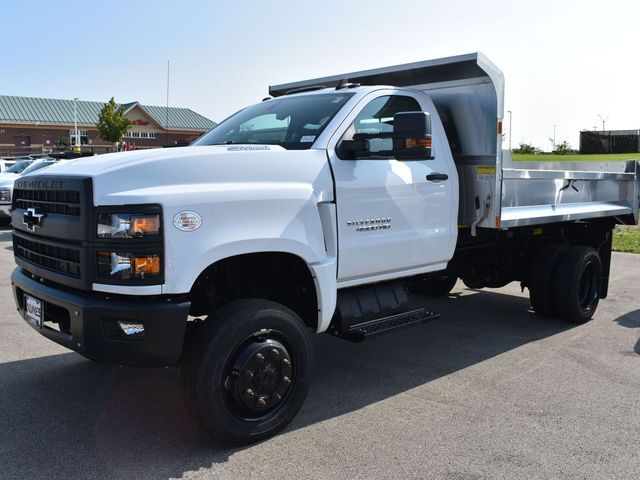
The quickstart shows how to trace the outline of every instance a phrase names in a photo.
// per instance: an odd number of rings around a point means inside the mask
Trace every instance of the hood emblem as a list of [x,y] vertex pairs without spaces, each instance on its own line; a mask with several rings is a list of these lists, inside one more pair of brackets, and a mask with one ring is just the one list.
[[39,213],[38,208],[28,208],[23,215],[23,222],[27,227],[28,231],[35,231],[37,227],[41,227],[44,219],[47,213]]

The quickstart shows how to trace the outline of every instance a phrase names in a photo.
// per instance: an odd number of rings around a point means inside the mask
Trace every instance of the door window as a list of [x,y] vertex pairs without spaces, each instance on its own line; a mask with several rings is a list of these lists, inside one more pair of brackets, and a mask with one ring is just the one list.
[[[393,132],[393,118],[396,113],[414,111],[422,111],[419,104],[413,97],[394,95],[390,95],[377,98],[368,103],[361,111],[340,140],[352,140],[354,135],[358,133],[367,133],[372,134]],[[392,150],[392,138],[386,138],[384,139],[369,139],[370,149],[372,153]]]

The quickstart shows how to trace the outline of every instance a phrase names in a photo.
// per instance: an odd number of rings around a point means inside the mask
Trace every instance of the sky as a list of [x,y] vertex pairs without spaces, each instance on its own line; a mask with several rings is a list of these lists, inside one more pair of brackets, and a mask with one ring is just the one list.
[[136,100],[149,105],[166,105],[167,63],[170,59],[169,103],[173,106],[187,107],[216,121],[268,95],[268,85],[472,52],[481,50],[505,75],[505,148],[510,134],[507,110],[512,111],[512,142],[514,149],[522,141],[550,151],[555,124],[556,143],[566,140],[577,149],[580,129],[603,129],[599,115],[606,119],[605,129],[640,129],[639,61],[638,57],[640,2],[630,0],[586,1],[399,0],[245,1],[122,1],[2,0],[0,94],[105,101],[112,97],[122,103]]

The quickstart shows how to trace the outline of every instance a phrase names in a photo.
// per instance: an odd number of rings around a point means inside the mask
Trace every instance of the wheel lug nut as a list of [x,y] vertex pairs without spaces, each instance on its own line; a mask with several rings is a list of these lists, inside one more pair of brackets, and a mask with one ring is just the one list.
[[255,393],[252,389],[249,389],[245,390],[245,395],[248,399],[252,399],[255,397]]
[[252,380],[254,376],[254,373],[252,371],[248,370],[246,372],[245,370],[244,376],[246,380]]
[[282,380],[285,384],[289,384],[291,383],[291,379],[289,377],[285,376],[284,376]]
[[290,367],[291,365],[290,361],[286,358],[285,357],[282,361],[282,365],[286,367]]
[[266,407],[266,400],[265,402],[264,398],[260,397],[259,399],[258,397],[257,403],[258,407],[262,407],[260,408]]
[[276,360],[280,358],[280,352],[276,349],[272,349],[270,352],[271,357],[275,359]]
[[263,354],[259,353],[258,352],[255,356],[255,359],[260,362],[263,362],[265,358]]

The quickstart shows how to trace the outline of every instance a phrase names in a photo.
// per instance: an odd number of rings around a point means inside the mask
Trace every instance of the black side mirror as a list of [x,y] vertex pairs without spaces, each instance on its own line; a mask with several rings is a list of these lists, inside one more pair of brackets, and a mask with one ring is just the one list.
[[401,112],[394,115],[393,148],[394,157],[399,160],[409,160],[432,159],[432,134],[430,114],[426,112]]
[[[382,159],[393,157],[399,160],[417,160],[432,159],[432,151],[431,122],[429,112],[401,112],[394,115],[393,126],[393,132],[369,133],[358,133],[354,135],[352,140],[343,140],[338,147],[338,156],[343,159]],[[370,139],[392,139],[392,150],[370,152]]]

